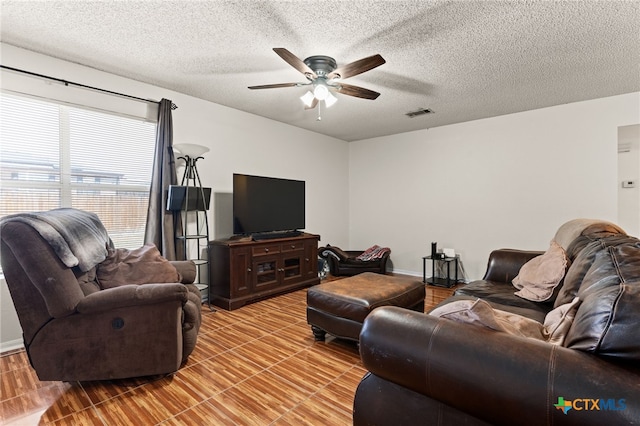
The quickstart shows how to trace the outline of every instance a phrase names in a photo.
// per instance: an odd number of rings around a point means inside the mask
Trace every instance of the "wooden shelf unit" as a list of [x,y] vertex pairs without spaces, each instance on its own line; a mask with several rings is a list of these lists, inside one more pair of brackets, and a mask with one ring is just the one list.
[[236,309],[246,304],[282,293],[314,285],[319,284],[317,256],[319,235],[305,233],[295,237],[255,241],[245,238],[209,241],[209,294],[211,303],[228,310]]

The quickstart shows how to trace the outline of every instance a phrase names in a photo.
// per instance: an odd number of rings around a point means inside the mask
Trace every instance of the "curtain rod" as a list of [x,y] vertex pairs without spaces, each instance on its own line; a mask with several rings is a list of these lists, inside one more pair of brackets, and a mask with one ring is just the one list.
[[[117,92],[104,89],[70,81],[28,71],[3,65],[0,64],[0,68],[15,72],[26,74],[32,76],[55,81],[63,84],[66,86],[74,86],[82,88],[101,92],[116,96],[123,97],[139,101],[159,104],[159,101],[151,100]],[[172,101],[171,105],[171,109],[174,110],[178,108]]]

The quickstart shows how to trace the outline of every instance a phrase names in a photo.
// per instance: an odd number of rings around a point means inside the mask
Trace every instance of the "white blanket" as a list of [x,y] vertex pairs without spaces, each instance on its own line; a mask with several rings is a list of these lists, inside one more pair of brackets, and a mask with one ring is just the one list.
[[107,253],[107,246],[113,245],[106,230],[96,214],[72,208],[61,208],[43,212],[23,213],[7,216],[1,222],[16,221],[26,223],[36,230],[52,247],[62,262],[68,267],[78,266],[84,273],[105,260]]

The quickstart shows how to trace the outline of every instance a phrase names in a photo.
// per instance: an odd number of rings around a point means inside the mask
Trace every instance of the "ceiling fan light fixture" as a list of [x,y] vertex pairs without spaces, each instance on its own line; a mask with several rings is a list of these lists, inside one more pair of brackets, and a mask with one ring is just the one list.
[[317,83],[315,86],[313,94],[314,94],[315,98],[321,101],[325,100],[329,94],[329,90],[327,86],[326,85],[321,83]]
[[[336,84],[334,80],[344,79],[358,75],[378,67],[386,62],[379,54],[364,58],[339,67],[334,59],[328,56],[318,55],[308,57],[303,61],[285,48],[273,48],[274,52],[290,65],[305,76],[308,81],[304,83],[285,83],[251,86],[247,87],[252,90],[257,89],[265,89],[308,86],[312,90],[308,91],[300,98],[308,110],[317,107],[320,115],[321,101],[325,102],[325,107],[330,107],[336,103],[337,99],[331,92],[339,92],[344,95],[373,100],[378,97],[380,93],[357,86],[340,83]],[[318,120],[322,119],[319,114]]]
[[300,97],[300,98],[307,107],[311,107],[312,104],[314,99],[314,95],[311,91],[307,91],[304,95]]
[[328,91],[327,96],[324,101],[327,108],[329,108],[330,107],[336,103],[338,99],[333,95],[329,92]]

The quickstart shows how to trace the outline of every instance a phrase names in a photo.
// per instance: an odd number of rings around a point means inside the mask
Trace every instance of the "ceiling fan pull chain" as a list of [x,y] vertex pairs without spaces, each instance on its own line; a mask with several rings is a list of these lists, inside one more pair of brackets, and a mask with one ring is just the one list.
[[319,101],[318,104],[318,113],[317,120],[315,121],[320,121],[322,120],[321,113],[321,108],[322,102]]

